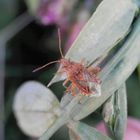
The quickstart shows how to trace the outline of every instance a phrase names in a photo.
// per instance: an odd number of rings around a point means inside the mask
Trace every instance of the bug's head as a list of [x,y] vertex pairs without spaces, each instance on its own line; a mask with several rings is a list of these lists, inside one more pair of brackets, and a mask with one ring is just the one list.
[[62,65],[62,68],[66,69],[70,67],[72,62],[70,60],[63,58],[60,60],[60,64]]

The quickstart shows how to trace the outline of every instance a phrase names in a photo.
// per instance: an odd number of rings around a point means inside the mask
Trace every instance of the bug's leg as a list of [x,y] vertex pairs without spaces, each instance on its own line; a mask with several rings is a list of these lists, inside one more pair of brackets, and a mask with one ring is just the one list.
[[71,92],[72,85],[70,85],[66,88],[65,93],[70,93],[68,92],[72,93]]
[[88,70],[91,74],[93,74],[97,75],[98,73],[99,71],[100,73],[101,69],[100,67],[89,67]]
[[67,88],[71,93],[72,96],[75,96],[76,95],[75,90],[76,86],[73,81],[72,79],[72,82],[68,88]]
[[63,82],[63,86],[66,88],[67,88],[66,84],[68,83],[69,79],[67,79]]
[[75,86],[73,84],[71,87],[71,95],[74,96],[76,95],[75,90]]
[[[88,86],[84,86],[80,84],[77,80],[73,79],[71,79],[73,87],[74,86],[75,87],[80,91],[84,92],[88,92],[88,88],[89,90]],[[80,80],[80,82],[83,81],[85,80]]]

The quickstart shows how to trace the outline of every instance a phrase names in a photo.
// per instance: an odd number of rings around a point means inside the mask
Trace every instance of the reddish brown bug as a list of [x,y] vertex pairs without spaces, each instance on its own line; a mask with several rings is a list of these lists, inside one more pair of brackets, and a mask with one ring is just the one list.
[[[63,83],[63,85],[66,89],[66,92],[71,92],[72,95],[75,95],[75,90],[78,90],[78,92],[84,95],[90,96],[99,95],[100,93],[100,81],[97,77],[97,73],[101,70],[100,69],[99,67],[94,67],[96,68],[91,67],[87,68],[83,63],[84,62],[79,63],[71,61],[65,58],[64,57],[64,56],[61,49],[61,43],[60,30],[58,30],[59,44],[59,48],[61,56],[61,59],[59,60],[53,61],[46,64],[34,70],[33,72],[37,71],[51,64],[56,63],[60,63],[61,67],[59,72],[61,73],[65,73],[67,76],[66,80]],[[66,85],[69,81],[71,82],[69,86],[67,88]]]

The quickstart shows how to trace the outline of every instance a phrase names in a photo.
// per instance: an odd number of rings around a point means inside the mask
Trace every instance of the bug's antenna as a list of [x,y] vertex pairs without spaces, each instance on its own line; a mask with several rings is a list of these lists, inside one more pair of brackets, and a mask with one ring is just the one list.
[[[46,67],[51,64],[56,63],[61,61],[59,60],[55,60],[57,61],[53,61],[46,64],[37,68],[34,70],[32,71],[35,72],[36,72]],[[59,46],[59,50],[62,58],[64,58],[64,56],[62,52],[61,45],[61,33],[59,28],[58,27],[58,32]]]
[[46,64],[37,68],[34,70],[32,71],[35,72],[36,72],[46,67],[51,64],[56,63],[61,61],[57,60],[55,61],[53,61]]
[[61,43],[61,32],[59,27],[58,29],[58,33],[59,45],[59,50],[62,58],[64,58],[64,56],[62,52]]

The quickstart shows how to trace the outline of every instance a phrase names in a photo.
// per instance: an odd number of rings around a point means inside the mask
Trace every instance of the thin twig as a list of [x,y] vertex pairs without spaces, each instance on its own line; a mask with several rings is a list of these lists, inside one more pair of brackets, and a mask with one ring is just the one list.
[[14,36],[25,27],[33,21],[33,17],[31,16],[26,12],[24,13],[18,17],[11,23],[5,28],[4,29],[0,31],[0,43],[2,42],[6,42],[5,43],[9,40]]

